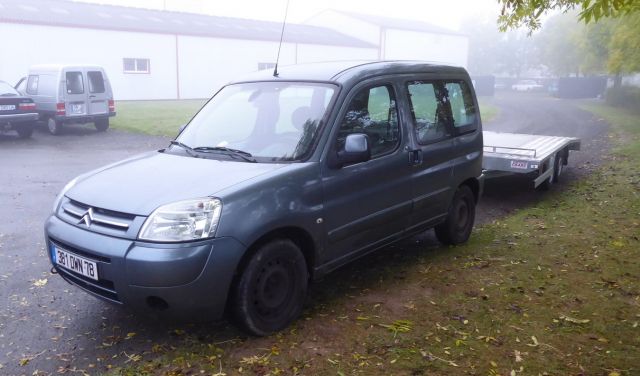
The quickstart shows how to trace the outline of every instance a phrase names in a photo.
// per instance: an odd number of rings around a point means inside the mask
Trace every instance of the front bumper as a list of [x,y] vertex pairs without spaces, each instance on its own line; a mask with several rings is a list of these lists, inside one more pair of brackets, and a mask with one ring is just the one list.
[[[93,232],[73,225],[52,216],[45,223],[45,236],[50,260],[59,274],[67,281],[104,300],[123,305],[158,316],[165,316],[197,321],[218,319],[223,315],[228,293],[238,264],[245,250],[245,246],[231,237],[219,238],[196,242],[173,244],[160,244],[123,239]],[[56,265],[53,261],[52,250],[55,245],[97,263],[99,280],[96,281]]]

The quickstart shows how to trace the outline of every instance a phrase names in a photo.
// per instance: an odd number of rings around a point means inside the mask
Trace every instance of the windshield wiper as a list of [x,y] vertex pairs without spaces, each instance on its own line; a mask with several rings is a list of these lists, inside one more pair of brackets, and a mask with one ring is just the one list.
[[189,156],[193,157],[197,157],[198,156],[194,153],[194,149],[191,147],[179,141],[174,140],[170,140],[170,145],[173,145],[178,146],[182,148],[186,151]]
[[192,150],[194,151],[211,152],[221,152],[226,153],[233,157],[237,156],[244,160],[248,162],[256,163],[257,161],[251,154],[245,151],[219,146],[214,147],[206,146],[202,146],[198,147],[194,147]]
[[17,96],[18,96],[17,94],[13,93],[2,93],[4,94],[0,94],[0,96],[4,97]]

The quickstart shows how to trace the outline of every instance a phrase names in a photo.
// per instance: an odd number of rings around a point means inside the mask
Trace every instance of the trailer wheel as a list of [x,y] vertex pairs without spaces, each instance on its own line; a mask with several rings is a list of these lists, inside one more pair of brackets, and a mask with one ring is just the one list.
[[568,154],[566,150],[562,150],[556,154],[554,161],[554,165],[553,182],[556,183],[560,181],[559,178],[560,176],[563,172],[565,164],[566,163],[568,158]]
[[471,233],[475,218],[475,198],[473,193],[467,185],[463,185],[458,188],[455,194],[449,209],[447,217],[444,223],[440,224],[435,227],[435,233],[438,240],[442,243],[448,245],[456,245],[461,244],[467,241]]

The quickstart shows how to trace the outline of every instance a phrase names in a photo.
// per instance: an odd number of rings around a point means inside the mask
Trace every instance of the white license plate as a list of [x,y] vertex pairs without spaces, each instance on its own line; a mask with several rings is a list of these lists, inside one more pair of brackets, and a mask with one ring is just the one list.
[[14,105],[0,105],[0,111],[11,111],[16,109],[16,106]]
[[83,105],[81,104],[72,104],[71,108],[71,112],[74,114],[82,114],[83,112]]
[[528,169],[528,162],[522,161],[511,161],[511,168],[520,169]]
[[59,247],[54,245],[54,260],[57,265],[92,279],[98,280],[97,264],[94,262],[65,250]]

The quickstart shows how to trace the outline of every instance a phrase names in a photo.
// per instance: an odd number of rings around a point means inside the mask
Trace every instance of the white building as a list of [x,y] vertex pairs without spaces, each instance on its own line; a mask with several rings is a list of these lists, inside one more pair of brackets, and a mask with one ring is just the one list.
[[[39,64],[96,64],[105,67],[117,100],[146,99],[208,98],[222,85],[239,75],[262,68],[272,67],[276,59],[281,27],[280,23],[113,6],[50,0],[0,0],[0,79],[13,84],[26,75],[29,66]],[[374,45],[329,29],[308,25],[288,24],[279,63],[283,65],[316,61],[347,59],[377,59],[377,51]]]
[[377,59],[382,60],[423,60],[452,65],[467,67],[469,38],[463,34],[419,21],[392,18],[333,10],[326,10],[308,20],[307,24],[327,27],[378,46]]
[[[117,100],[208,98],[224,84],[240,75],[260,69],[272,68],[276,58],[281,28],[281,23],[205,15],[54,0],[0,0],[0,79],[13,84],[26,75],[30,66],[41,64],[84,64],[101,65],[106,69]],[[373,16],[324,12],[303,25],[287,24],[280,59],[280,65],[335,60],[417,59],[466,65],[466,38],[452,32],[425,31],[426,24],[410,29],[380,25]],[[394,21],[403,24],[412,25],[412,21]],[[340,26],[344,20],[349,27]],[[449,52],[453,45],[456,53]]]

